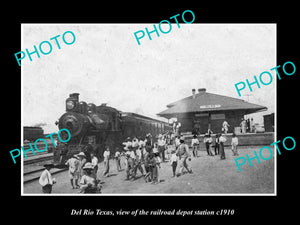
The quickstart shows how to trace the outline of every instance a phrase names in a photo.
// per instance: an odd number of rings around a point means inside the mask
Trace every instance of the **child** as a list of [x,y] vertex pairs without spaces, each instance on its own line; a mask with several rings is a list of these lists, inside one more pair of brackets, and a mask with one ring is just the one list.
[[176,170],[178,161],[178,157],[175,150],[172,150],[171,155],[170,163],[172,167],[173,176],[171,177],[175,177],[176,175]]
[[71,185],[73,189],[77,189],[79,188],[78,181],[80,174],[80,164],[79,159],[77,155],[73,155],[70,159],[68,159],[66,163],[64,164],[69,166],[69,174]]
[[238,156],[237,145],[238,147],[238,138],[237,138],[235,133],[233,133],[232,138],[232,142],[231,142],[233,154],[233,156]]
[[99,184],[100,180],[97,180],[95,175],[93,172],[94,168],[92,164],[88,162],[84,165],[83,170],[84,170],[86,174],[82,176],[80,183],[81,193],[101,193],[101,187]]
[[39,182],[42,187],[43,194],[44,193],[51,193],[52,191],[52,187],[56,182],[55,178],[52,178],[50,171],[50,169],[54,167],[54,165],[52,164],[45,164],[44,166],[45,170],[41,173],[41,175],[39,179]]

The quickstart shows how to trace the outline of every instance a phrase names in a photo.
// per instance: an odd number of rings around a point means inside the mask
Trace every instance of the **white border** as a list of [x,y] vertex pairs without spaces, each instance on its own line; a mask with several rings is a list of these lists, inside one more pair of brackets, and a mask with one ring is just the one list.
[[[21,196],[92,196],[96,197],[103,196],[180,196],[184,197],[189,196],[277,196],[277,152],[275,146],[274,147],[274,193],[258,193],[240,194],[236,193],[222,194],[217,193],[213,194],[152,194],[93,194],[79,194],[81,193],[75,194],[57,194],[53,193],[49,194],[24,193],[23,172],[24,160],[24,155],[22,151],[21,156]],[[122,24],[114,23],[110,24],[102,23],[104,24],[98,23],[71,23],[67,24],[63,23],[47,23],[39,24],[25,23],[21,23],[21,48],[22,50],[24,45],[23,38],[23,25],[39,25],[37,26],[44,25],[54,25],[52,26],[58,25],[62,26],[67,25],[110,25],[108,26],[115,25],[126,25],[128,24],[133,25],[139,23],[132,23]],[[277,49],[278,45],[277,40],[277,23],[216,23],[203,23],[202,25],[216,26],[220,26],[229,24],[234,25],[245,25],[249,26],[264,25],[271,25],[271,24],[275,25],[275,45],[276,43],[275,52],[275,65],[277,65]],[[21,143],[23,147],[23,89],[23,70],[21,65]],[[275,110],[274,115],[275,125],[274,138],[276,143],[277,139],[277,79],[273,79],[275,80]],[[194,24],[199,24],[198,22]]]

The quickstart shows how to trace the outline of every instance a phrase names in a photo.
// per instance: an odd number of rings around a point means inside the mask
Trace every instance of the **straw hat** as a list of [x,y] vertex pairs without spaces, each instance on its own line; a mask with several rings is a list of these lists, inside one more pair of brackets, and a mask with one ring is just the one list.
[[78,159],[79,159],[78,155],[76,154],[75,154],[71,157]]
[[91,163],[87,162],[84,166],[83,168],[84,170],[87,169],[94,169],[93,165]]
[[86,159],[86,154],[85,156],[84,152],[81,152],[75,156],[80,157],[85,157]]

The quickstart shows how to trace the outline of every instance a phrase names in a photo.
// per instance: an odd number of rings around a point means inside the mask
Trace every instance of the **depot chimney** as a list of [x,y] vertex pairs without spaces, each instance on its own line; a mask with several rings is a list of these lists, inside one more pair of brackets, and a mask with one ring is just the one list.
[[194,89],[192,89],[192,94],[194,100],[196,96],[196,90]]

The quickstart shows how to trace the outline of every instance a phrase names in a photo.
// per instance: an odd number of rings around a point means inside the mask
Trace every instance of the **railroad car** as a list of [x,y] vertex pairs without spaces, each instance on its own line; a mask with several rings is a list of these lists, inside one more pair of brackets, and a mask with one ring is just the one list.
[[122,143],[124,142],[127,137],[138,137],[145,138],[146,133],[150,133],[154,137],[161,133],[164,133],[172,129],[168,123],[138,114],[127,112],[122,112],[105,104],[98,106],[92,103],[87,104],[85,101],[79,101],[79,93],[72,93],[66,100],[66,111],[59,119],[56,123],[59,129],[65,128],[69,130],[71,134],[71,140],[65,144],[61,143],[60,142],[54,152],[54,162],[57,163],[62,164],[74,154],[76,154],[83,150],[83,148],[87,148],[87,151],[94,151],[97,157],[101,160],[105,146],[109,146],[112,155],[114,155],[116,148],[123,149]]
[[23,134],[24,140],[33,141],[34,141],[39,138],[43,138],[44,136],[44,130],[40,127],[24,126],[23,129]]

